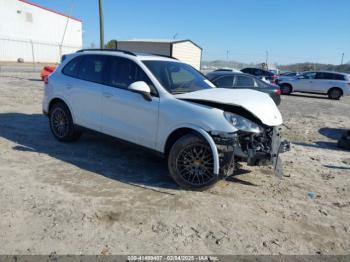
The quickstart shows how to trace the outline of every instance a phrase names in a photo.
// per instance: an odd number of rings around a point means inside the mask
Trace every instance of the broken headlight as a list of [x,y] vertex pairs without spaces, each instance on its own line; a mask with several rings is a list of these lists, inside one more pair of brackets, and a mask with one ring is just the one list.
[[239,130],[252,133],[259,133],[263,131],[261,127],[255,123],[241,116],[237,115],[233,113],[228,112],[224,112],[224,115],[228,122],[232,124],[233,126]]

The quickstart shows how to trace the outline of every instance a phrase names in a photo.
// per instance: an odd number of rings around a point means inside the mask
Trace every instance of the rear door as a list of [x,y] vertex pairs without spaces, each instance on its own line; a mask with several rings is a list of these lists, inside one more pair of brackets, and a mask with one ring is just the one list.
[[[112,56],[109,58],[108,75],[106,78],[106,84],[103,88],[102,95],[102,131],[107,134],[150,148],[154,148],[155,146],[158,127],[158,118],[159,98],[152,82],[144,72],[134,61],[121,57]],[[137,81],[144,81],[149,85],[152,91],[152,101],[148,101],[141,95],[128,90],[128,86]]]
[[77,74],[77,78],[73,79],[67,83],[67,87],[70,91],[70,95],[69,99],[75,116],[75,123],[82,126],[98,131],[101,131],[101,93],[105,76],[107,57],[100,55],[83,55],[79,67]]
[[335,84],[335,80],[333,79],[333,75],[332,73],[324,72],[318,72],[314,81],[313,90],[314,92],[323,93],[327,93],[330,88]]

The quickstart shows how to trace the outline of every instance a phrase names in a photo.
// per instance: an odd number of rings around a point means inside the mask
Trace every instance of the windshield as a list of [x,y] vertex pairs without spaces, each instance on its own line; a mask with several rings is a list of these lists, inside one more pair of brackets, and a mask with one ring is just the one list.
[[166,90],[172,94],[176,94],[192,92],[205,89],[215,88],[215,86],[200,73],[189,65],[183,63],[168,61],[160,61],[148,60],[143,62],[162,85]]

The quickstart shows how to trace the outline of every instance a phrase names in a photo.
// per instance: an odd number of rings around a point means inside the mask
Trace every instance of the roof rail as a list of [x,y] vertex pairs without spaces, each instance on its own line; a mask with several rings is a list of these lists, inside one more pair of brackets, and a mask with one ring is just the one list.
[[75,52],[78,53],[86,51],[102,51],[117,52],[121,52],[125,54],[128,54],[134,56],[138,56],[134,53],[126,50],[112,49],[82,49]]
[[153,54],[152,55],[164,57],[173,59],[178,60],[177,58],[171,56],[160,54],[151,53]]

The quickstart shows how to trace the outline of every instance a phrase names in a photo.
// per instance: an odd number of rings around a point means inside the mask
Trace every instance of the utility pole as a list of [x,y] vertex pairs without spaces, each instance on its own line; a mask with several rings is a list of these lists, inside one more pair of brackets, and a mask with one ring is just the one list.
[[104,49],[104,24],[103,9],[103,5],[102,0],[99,0],[99,13],[100,29],[100,48],[103,49]]
[[266,62],[266,67],[268,67],[268,63],[269,53],[270,52],[266,51],[266,59],[265,64]]
[[342,65],[343,65],[344,53],[342,53],[341,64]]
[[226,55],[226,59],[228,62],[229,58],[229,50],[227,50]]

